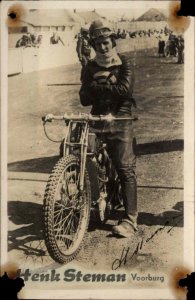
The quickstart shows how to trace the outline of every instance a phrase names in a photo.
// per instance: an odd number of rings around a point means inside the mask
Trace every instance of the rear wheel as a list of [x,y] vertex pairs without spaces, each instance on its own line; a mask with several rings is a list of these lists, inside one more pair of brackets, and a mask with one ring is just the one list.
[[54,168],[52,173],[48,181],[45,192],[43,209],[44,213],[44,228],[46,247],[51,257],[57,262],[62,263],[66,263],[74,259],[81,247],[84,236],[88,226],[90,211],[91,200],[90,185],[87,171],[85,171],[84,188],[82,192],[79,190],[80,172],[80,166],[79,161],[76,156],[70,155],[60,159]]

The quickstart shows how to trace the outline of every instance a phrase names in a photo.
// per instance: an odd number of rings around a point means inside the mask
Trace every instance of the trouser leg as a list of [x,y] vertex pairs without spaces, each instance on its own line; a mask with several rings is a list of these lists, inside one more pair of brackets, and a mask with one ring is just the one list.
[[[135,175],[132,174],[129,178],[123,181],[122,182],[122,178],[124,178],[124,174],[123,176],[120,176],[121,180],[121,184],[123,200],[125,211],[124,219],[130,222],[136,230],[137,228],[137,184],[136,180]],[[129,171],[125,171],[125,173],[127,172]]]
[[119,177],[121,184],[123,201],[125,210],[125,214],[124,219],[132,225],[137,230],[137,186],[135,170],[136,166],[136,158],[134,153],[133,140],[134,142],[133,136],[133,132],[130,127],[129,129],[116,135],[116,138],[109,140],[108,145],[108,151]]

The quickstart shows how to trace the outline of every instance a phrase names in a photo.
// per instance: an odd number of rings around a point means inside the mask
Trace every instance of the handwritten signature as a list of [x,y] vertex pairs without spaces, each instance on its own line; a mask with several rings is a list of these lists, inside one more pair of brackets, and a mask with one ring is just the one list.
[[[122,250],[120,258],[115,259],[112,264],[112,270],[116,270],[122,266],[122,265],[125,266],[128,260],[130,261],[133,257],[137,255],[142,248],[143,248],[145,244],[152,240],[159,232],[165,230],[166,228],[166,226],[170,225],[170,221],[166,221],[164,225],[156,230],[155,230],[153,234],[152,234],[147,238],[146,239],[142,238],[141,241],[138,242],[136,248],[130,257],[129,258],[130,251],[130,247],[124,247]],[[170,233],[173,228],[176,227],[180,220],[170,228],[167,231],[167,233]],[[180,215],[173,217],[172,220],[182,217],[183,217],[183,214],[180,214]]]

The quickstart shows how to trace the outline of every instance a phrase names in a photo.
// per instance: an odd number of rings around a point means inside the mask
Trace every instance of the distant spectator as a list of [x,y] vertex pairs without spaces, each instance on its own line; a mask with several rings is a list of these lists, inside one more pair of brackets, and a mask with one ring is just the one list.
[[127,35],[125,31],[125,30],[124,28],[120,36],[122,39],[125,39]]
[[29,32],[28,32],[22,36],[17,42],[16,44],[16,48],[21,47],[36,47],[36,35]]
[[165,42],[166,41],[162,40],[161,35],[159,38],[158,47],[158,51],[159,57],[165,57]]
[[24,35],[17,41],[16,46],[16,48],[23,47],[30,47],[32,46],[32,42],[28,35]]
[[63,43],[61,44],[65,46],[64,43],[61,38],[57,33],[58,32],[53,32],[53,34],[50,39],[50,44],[59,44],[59,42]]
[[27,34],[29,41],[32,45],[34,45],[36,40],[36,35],[32,33],[28,32],[27,33]]
[[121,31],[122,30],[118,29],[116,36],[117,39],[121,38]]
[[43,37],[42,35],[38,35],[38,37],[36,39],[36,43],[39,47],[41,45]]
[[131,34],[130,32],[130,38],[136,38],[136,32],[132,32]]
[[28,42],[27,47],[36,47],[35,43],[36,37],[36,35],[32,33],[28,32],[27,33]]
[[179,36],[178,39],[177,50],[178,48],[178,62],[179,64],[183,64],[184,62],[184,40],[182,36]]
[[170,35],[170,56],[172,56],[176,57],[177,55],[177,45],[178,41],[175,35]]
[[89,32],[87,28],[83,27],[82,27],[78,36],[77,44],[76,49],[79,60],[82,66],[81,75],[80,79],[82,80],[85,70],[85,68],[88,62],[91,58],[91,46],[89,42]]

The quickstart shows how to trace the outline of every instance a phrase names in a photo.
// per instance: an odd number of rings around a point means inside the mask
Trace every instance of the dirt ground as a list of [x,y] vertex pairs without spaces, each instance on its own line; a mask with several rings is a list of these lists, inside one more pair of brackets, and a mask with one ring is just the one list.
[[[120,257],[124,247],[131,247],[126,264],[121,266],[121,269],[134,270],[166,273],[182,262],[183,252],[183,96],[183,65],[176,64],[177,58],[158,58],[155,49],[134,53],[129,53],[135,66],[135,90],[134,94],[137,104],[134,114],[138,115],[139,119],[135,124],[137,145],[138,211],[139,239],[144,239],[144,244],[138,255],[131,258],[131,254],[136,248],[136,241],[131,243],[126,239],[118,239],[110,235],[111,226],[116,220],[111,220],[102,228],[90,226],[82,249],[73,262],[68,264],[68,267],[73,265],[90,270],[111,270],[113,262]],[[8,241],[9,259],[16,261],[24,267],[29,265],[34,269],[55,267],[60,269],[64,267],[55,264],[48,255],[43,242],[42,211],[42,202],[47,179],[57,159],[59,144],[48,141],[44,134],[41,117],[49,113],[62,114],[66,112],[85,112],[89,110],[80,106],[78,98],[80,65],[76,64],[52,69],[9,77],[8,82],[9,93],[8,114],[8,212],[9,224]],[[48,125],[49,136],[57,140],[62,139],[63,125],[57,122]],[[68,83],[76,83],[72,86]]]

